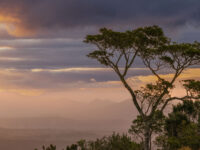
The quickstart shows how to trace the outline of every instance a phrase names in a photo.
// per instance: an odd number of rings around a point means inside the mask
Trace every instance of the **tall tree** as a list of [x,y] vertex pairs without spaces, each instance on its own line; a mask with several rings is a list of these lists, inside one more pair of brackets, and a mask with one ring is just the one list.
[[[200,63],[200,43],[196,42],[192,43],[182,43],[180,44],[171,42],[168,37],[165,36],[162,29],[157,26],[151,26],[147,27],[139,28],[131,31],[121,32],[117,32],[109,29],[103,28],[98,31],[101,33],[94,35],[87,35],[87,36],[84,42],[89,43],[94,45],[98,48],[92,52],[88,54],[88,57],[95,59],[103,65],[112,68],[117,75],[124,86],[130,94],[133,102],[139,114],[140,121],[142,122],[142,128],[140,131],[144,138],[144,150],[151,150],[151,136],[154,131],[155,126],[158,122],[158,114],[163,112],[169,102],[179,99],[183,100],[187,98],[198,98],[191,95],[187,95],[183,97],[172,97],[170,93],[174,88],[175,82],[184,70],[191,66],[196,65]],[[144,88],[140,90],[134,90],[129,82],[126,80],[128,71],[133,67],[136,57],[139,57],[142,61],[144,65],[148,68],[157,79],[157,82],[154,84],[149,84]],[[163,70],[168,71],[173,74],[173,76],[169,81],[160,74]]]
[[164,129],[163,134],[157,137],[157,145],[161,147],[164,150],[175,150],[182,147],[189,147],[193,150],[199,150],[200,146],[200,101],[184,100],[183,103],[179,103],[178,105],[174,106],[173,105],[173,110],[172,112],[168,114],[168,116],[165,121]]

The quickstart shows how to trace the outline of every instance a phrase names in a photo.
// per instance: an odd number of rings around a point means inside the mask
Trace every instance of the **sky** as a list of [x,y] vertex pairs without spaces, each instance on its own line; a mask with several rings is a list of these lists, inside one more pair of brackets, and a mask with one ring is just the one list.
[[[85,56],[95,48],[91,45],[83,43],[85,36],[89,34],[94,34],[98,33],[99,28],[106,27],[114,30],[121,31],[132,30],[142,26],[158,25],[163,28],[166,35],[170,37],[173,41],[182,42],[187,42],[200,41],[200,0],[139,0],[78,0],[0,0],[0,94],[1,110],[1,117],[13,117],[17,111],[22,110],[27,111],[26,103],[39,104],[45,101],[46,105],[53,107],[54,103],[48,104],[48,100],[84,101],[87,102],[95,100],[110,100],[119,102],[130,98],[129,94],[122,86],[117,77],[110,69],[98,64],[95,60],[94,61]],[[129,77],[135,81],[135,87],[139,87],[153,78],[148,70],[137,60],[135,67],[129,71]],[[200,69],[196,68],[185,71],[181,79],[190,78],[198,79],[200,75]]]

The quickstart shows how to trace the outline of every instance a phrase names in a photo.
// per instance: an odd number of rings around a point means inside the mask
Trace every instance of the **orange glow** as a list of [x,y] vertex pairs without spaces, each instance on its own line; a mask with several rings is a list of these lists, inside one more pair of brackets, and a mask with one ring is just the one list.
[[20,23],[20,20],[17,18],[10,16],[0,15],[0,22],[3,23],[7,23],[5,24],[10,23]]
[[15,37],[19,37],[30,36],[34,35],[34,32],[30,30],[23,27],[22,26],[23,23],[19,18],[7,15],[0,14],[0,19],[1,29],[2,29],[6,30],[8,34]]
[[34,31],[29,30],[21,27],[18,25],[12,26],[14,25],[7,25],[7,31],[9,35],[16,37],[21,37],[34,36],[35,35]]
[[[194,79],[199,79],[200,77],[200,69],[198,68],[190,68],[192,69],[188,69],[183,72],[178,79],[179,80]],[[156,81],[157,79],[157,77],[153,75],[149,75],[147,76],[140,76],[129,78],[128,81],[132,82],[136,82],[136,80],[137,80],[144,84],[148,83],[152,83]],[[173,74],[167,74],[165,75],[159,75],[163,78],[170,81],[170,79],[175,75]]]
[[[124,88],[120,81],[107,81],[99,82],[92,78],[91,77],[91,82],[85,82],[83,81],[71,83],[63,83],[61,86],[62,88],[55,89],[51,87],[47,87],[36,89],[33,87],[29,87],[29,85],[24,84],[23,86],[14,82],[19,79],[29,80],[35,82],[42,82],[39,78],[35,78],[34,73],[36,71],[45,71],[43,70],[34,70],[20,72],[20,71],[13,69],[4,69],[0,71],[0,90],[1,94],[5,92],[12,93],[16,93],[22,96],[38,96],[42,95],[48,99],[53,95],[57,98],[63,99],[67,98],[73,100],[83,100],[90,101],[96,99],[105,99],[119,101],[130,98],[130,96],[126,89]],[[156,78],[153,76],[147,76],[137,76],[127,79],[132,83],[132,87],[136,90],[147,83],[156,81]],[[190,79],[195,79],[200,80],[200,69],[188,69],[180,76],[179,80]],[[68,68],[61,70],[55,70],[58,71],[78,71],[82,72],[88,70],[95,70],[104,71],[99,68],[72,68],[66,69]],[[172,94],[175,95],[178,93],[180,95],[184,94],[184,90],[183,90],[181,85],[177,81],[176,87]],[[170,79],[172,77],[172,73],[167,75],[163,75],[166,79]],[[46,82],[42,83],[46,85]],[[47,71],[52,71],[51,69]],[[49,73],[55,73],[54,72]],[[102,95],[103,92],[103,97]]]

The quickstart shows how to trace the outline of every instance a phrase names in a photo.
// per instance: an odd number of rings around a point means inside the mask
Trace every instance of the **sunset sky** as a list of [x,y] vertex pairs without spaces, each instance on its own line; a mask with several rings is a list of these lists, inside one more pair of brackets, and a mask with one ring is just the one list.
[[[158,25],[162,27],[166,35],[170,37],[173,41],[182,42],[187,42],[200,41],[200,0],[168,0],[164,1],[160,0],[81,0],[0,0],[0,103],[0,117],[21,117],[28,110],[32,111],[32,116],[39,115],[38,110],[42,111],[40,104],[53,108],[55,101],[62,101],[63,105],[67,105],[67,101],[78,101],[89,102],[95,100],[101,100],[122,101],[130,98],[128,94],[119,81],[117,77],[110,69],[100,65],[94,60],[88,58],[85,56],[95,48],[91,45],[85,44],[83,41],[86,35],[98,33],[98,28],[105,27],[120,31],[131,30],[141,26]],[[134,87],[137,88],[146,83],[154,80],[149,71],[138,60],[129,73],[129,79],[136,81]],[[200,70],[197,66],[195,69],[190,69],[185,72],[181,78],[182,79],[194,78],[199,80],[200,74]],[[181,87],[177,86],[176,92],[181,91]]]

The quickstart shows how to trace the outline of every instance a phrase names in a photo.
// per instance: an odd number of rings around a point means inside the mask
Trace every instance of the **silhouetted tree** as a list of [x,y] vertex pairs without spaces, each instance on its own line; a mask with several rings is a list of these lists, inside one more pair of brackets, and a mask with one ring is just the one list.
[[[196,42],[192,43],[182,43],[180,44],[172,42],[165,36],[161,28],[157,26],[148,26],[150,27],[139,28],[131,31],[121,32],[116,32],[109,29],[104,28],[100,29],[99,34],[93,35],[88,35],[84,42],[89,43],[95,45],[98,49],[88,54],[88,57],[95,59],[103,65],[112,68],[117,75],[124,86],[129,92],[131,96],[133,102],[139,114],[139,115],[136,121],[136,126],[138,126],[138,130],[136,132],[143,136],[144,142],[144,150],[151,150],[151,139],[152,133],[157,131],[159,125],[162,121],[162,114],[168,103],[174,100],[199,99],[199,95],[192,95],[190,88],[185,85],[189,93],[183,97],[175,97],[171,96],[171,92],[174,88],[174,83],[182,73],[187,68],[200,63],[200,43]],[[150,70],[155,77],[157,77],[157,82],[154,84],[149,84],[144,88],[140,90],[133,90],[131,84],[126,80],[127,74],[130,69],[133,65],[136,57],[140,58],[145,66]],[[165,73],[167,71],[173,74],[172,78],[169,80],[160,75],[164,69]],[[196,81],[189,81],[187,82],[191,84],[193,83],[196,84]]]

